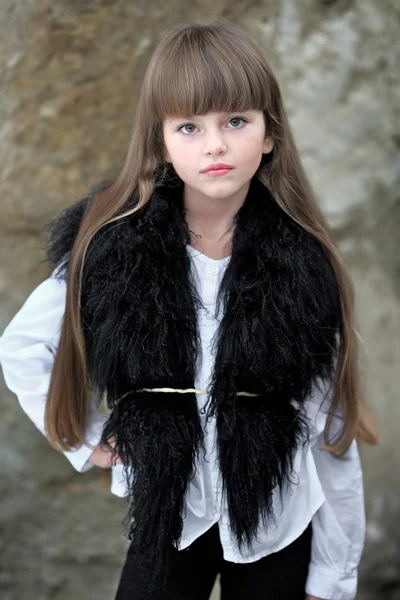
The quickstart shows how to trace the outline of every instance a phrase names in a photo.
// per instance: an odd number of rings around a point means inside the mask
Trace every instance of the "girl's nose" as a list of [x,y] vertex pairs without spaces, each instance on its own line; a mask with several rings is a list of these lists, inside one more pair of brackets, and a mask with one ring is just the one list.
[[206,139],[204,145],[204,151],[206,155],[213,154],[219,154],[222,152],[226,152],[226,144],[224,140],[222,135],[216,134],[210,134]]

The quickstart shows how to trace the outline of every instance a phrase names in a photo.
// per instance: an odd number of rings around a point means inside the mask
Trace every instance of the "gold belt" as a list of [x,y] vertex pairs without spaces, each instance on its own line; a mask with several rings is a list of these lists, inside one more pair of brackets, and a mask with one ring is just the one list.
[[[199,390],[192,388],[181,389],[164,387],[165,388],[143,388],[136,391],[141,392],[141,391],[154,392],[169,392],[188,393],[207,394],[210,392],[207,390]],[[236,393],[236,395],[249,396],[260,396],[261,394],[242,391]]]

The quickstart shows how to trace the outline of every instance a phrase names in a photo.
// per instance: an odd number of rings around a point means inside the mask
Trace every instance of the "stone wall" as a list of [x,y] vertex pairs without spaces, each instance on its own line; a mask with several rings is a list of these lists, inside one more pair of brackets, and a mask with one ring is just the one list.
[[[367,542],[360,572],[360,600],[400,599],[398,518],[400,473],[396,458],[397,426],[400,414],[398,399],[400,346],[399,273],[400,210],[399,183],[399,23],[400,10],[397,0],[260,0],[183,2],[102,0],[9,0],[0,10],[1,97],[0,102],[1,221],[0,226],[0,328],[1,332],[31,290],[46,277],[43,224],[86,191],[87,187],[122,164],[128,146],[135,105],[143,74],[154,48],[163,33],[179,20],[225,18],[242,24],[265,48],[280,82],[296,142],[355,283],[359,326],[367,351],[366,382],[368,398],[377,416],[383,442],[378,448],[362,447],[368,520]],[[16,399],[3,385],[1,392],[0,528],[1,532],[0,597],[9,600],[38,598],[64,600],[74,597],[97,600],[111,599],[128,542],[121,535],[123,501],[109,494],[108,473],[96,469],[84,475],[78,475],[64,458],[56,453],[23,414]]]

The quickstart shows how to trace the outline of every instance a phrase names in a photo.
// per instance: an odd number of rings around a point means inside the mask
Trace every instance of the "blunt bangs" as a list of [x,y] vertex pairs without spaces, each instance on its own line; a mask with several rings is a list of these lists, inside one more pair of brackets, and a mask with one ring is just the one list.
[[174,44],[166,44],[164,51],[158,58],[157,63],[147,84],[148,107],[152,112],[154,120],[160,122],[167,117],[175,117],[201,115],[211,112],[227,112],[251,110],[259,110],[268,111],[270,103],[270,95],[268,74],[263,70],[263,63],[255,53],[249,55],[248,49],[241,51],[240,40],[235,44],[235,37],[220,39],[211,32],[206,36],[197,35],[195,30],[189,33],[184,32]]

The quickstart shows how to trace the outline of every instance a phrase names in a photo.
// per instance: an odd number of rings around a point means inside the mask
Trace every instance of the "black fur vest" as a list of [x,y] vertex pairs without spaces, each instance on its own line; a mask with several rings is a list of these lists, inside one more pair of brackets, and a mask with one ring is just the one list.
[[[182,185],[171,187],[156,187],[148,204],[135,214],[102,228],[90,243],[84,266],[81,315],[86,344],[88,372],[95,391],[107,393],[110,415],[103,432],[102,443],[114,435],[117,451],[128,468],[129,495],[128,536],[149,554],[156,574],[181,536],[186,489],[204,441],[195,392],[149,392],[142,388],[194,388],[196,356],[200,349],[197,313],[202,304],[190,275],[189,232],[184,218]],[[272,491],[289,485],[294,454],[299,445],[307,442],[310,429],[303,405],[316,377],[332,378],[336,356],[335,333],[340,333],[341,313],[337,278],[320,243],[284,213],[258,179],[253,178],[246,199],[236,216],[232,254],[220,286],[217,306],[225,306],[216,341],[216,356],[207,405],[207,418],[216,417],[218,457],[231,528],[239,547],[250,551],[261,518],[265,528],[272,517]],[[67,209],[49,225],[51,233],[47,254],[52,269],[70,252],[90,195]],[[65,277],[68,261],[59,270],[59,277]],[[240,395],[241,390],[254,395]]]

